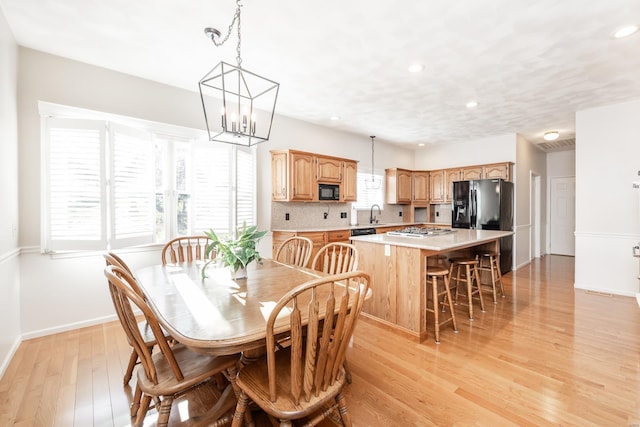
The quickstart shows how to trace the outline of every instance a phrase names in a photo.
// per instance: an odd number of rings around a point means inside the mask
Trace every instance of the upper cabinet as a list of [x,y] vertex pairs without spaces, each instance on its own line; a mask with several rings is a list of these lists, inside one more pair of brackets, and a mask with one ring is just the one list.
[[389,204],[410,204],[412,201],[412,170],[394,168],[385,170],[386,188],[385,201]]
[[426,205],[429,201],[430,197],[430,189],[429,182],[430,172],[426,171],[412,171],[412,184],[413,188],[412,195],[412,199],[413,203]]
[[443,203],[445,199],[445,170],[436,170],[430,172],[430,203]]
[[486,179],[490,179],[501,178],[507,181],[511,181],[511,175],[512,163],[499,163],[497,164],[489,164],[483,166],[483,177]]
[[461,180],[476,180],[483,179],[484,175],[482,166],[476,166],[472,167],[465,167],[460,170]]
[[316,156],[317,171],[316,176],[317,181],[325,183],[329,182],[332,183],[340,183],[342,179],[343,165],[343,161],[340,159],[324,157],[320,157]]
[[331,183],[340,185],[340,202],[356,201],[356,195],[357,162],[348,159],[344,159],[293,150],[271,150],[272,164],[272,201],[318,201],[317,187],[319,183]]
[[341,198],[342,202],[353,202],[357,201],[357,162],[348,160],[346,160],[342,162],[343,164]]
[[445,180],[446,184],[445,189],[445,195],[444,199],[445,203],[451,202],[452,198],[453,186],[453,182],[462,180],[462,174],[460,169],[449,169],[445,171]]

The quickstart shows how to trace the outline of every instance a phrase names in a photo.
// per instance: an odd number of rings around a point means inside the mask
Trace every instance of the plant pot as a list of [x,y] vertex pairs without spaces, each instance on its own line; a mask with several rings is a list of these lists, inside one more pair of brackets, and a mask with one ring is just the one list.
[[247,271],[246,267],[244,268],[240,268],[234,272],[230,266],[230,268],[231,276],[233,280],[242,279],[247,277]]

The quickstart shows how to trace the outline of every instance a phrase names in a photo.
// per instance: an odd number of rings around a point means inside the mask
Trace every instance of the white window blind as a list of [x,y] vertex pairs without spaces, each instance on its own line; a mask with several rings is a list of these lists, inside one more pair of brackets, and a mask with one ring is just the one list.
[[154,238],[154,148],[150,133],[126,127],[112,123],[109,128],[111,153],[111,167],[109,177],[111,185],[111,226],[110,247],[117,248],[152,243]]
[[256,224],[255,211],[255,195],[256,172],[254,151],[251,149],[237,147],[237,177],[238,175],[236,198],[236,210],[237,214],[236,223],[236,228],[241,228],[245,222],[248,226]]
[[44,217],[43,249],[46,251],[80,249],[88,250],[100,247],[105,248],[107,244],[105,191],[105,169],[102,162],[104,154],[105,126],[103,121],[59,119],[48,119],[46,123],[46,133],[49,139],[44,151],[45,155],[43,181],[44,195],[43,199]]
[[357,209],[369,209],[374,204],[376,204],[382,208],[384,200],[384,176],[381,174],[374,173],[374,176],[377,181],[381,183],[380,187],[377,189],[368,189],[364,181],[371,178],[371,172],[357,172],[357,201],[355,205]]
[[193,163],[194,167],[193,182],[195,196],[193,201],[194,217],[194,230],[199,234],[206,230],[213,229],[216,233],[227,234],[231,233],[231,198],[232,194],[231,179],[231,168],[232,146],[228,144],[199,143],[193,146]]

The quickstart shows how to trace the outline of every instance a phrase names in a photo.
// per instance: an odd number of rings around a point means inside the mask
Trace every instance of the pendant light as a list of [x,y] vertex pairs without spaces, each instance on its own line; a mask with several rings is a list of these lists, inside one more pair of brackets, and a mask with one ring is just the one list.
[[374,142],[375,136],[370,136],[371,140],[371,174],[370,178],[365,178],[365,187],[368,189],[379,189],[381,185],[381,179],[375,176],[374,159]]
[[204,30],[207,37],[211,39],[215,46],[222,46],[230,36],[234,25],[237,25],[237,66],[222,61],[200,80],[199,86],[209,140],[245,146],[251,146],[269,139],[279,87],[278,83],[242,68],[241,47],[241,0],[236,0],[236,11],[226,36],[220,41],[221,33],[217,29],[208,27]]

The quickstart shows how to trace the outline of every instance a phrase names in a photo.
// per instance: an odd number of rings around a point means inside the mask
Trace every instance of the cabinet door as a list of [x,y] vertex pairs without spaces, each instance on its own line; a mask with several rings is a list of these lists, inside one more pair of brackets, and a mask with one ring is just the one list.
[[405,170],[399,170],[397,177],[397,199],[398,203],[410,203],[412,199],[412,172]]
[[309,201],[314,200],[316,182],[314,178],[315,178],[313,157],[309,154],[295,153],[290,153],[291,175],[291,196],[290,200],[299,201]]
[[272,153],[272,200],[279,201],[284,201],[288,199],[287,188],[287,153]]
[[325,244],[325,232],[300,232],[295,235],[299,236],[306,237],[312,240],[313,245],[310,258],[310,266],[315,256],[318,252]]
[[435,171],[430,171],[430,202],[444,202],[445,198],[444,189],[445,188],[444,181],[445,177],[444,174],[444,170],[439,170]]
[[461,180],[476,180],[483,179],[483,170],[482,166],[478,166],[476,167],[471,167],[463,168],[461,171]]
[[318,156],[316,159],[317,167],[316,178],[318,182],[337,182],[339,183],[342,179],[342,161],[338,159],[322,157]]
[[446,170],[446,179],[445,198],[445,202],[451,202],[453,189],[453,181],[461,181],[461,171],[458,169],[452,169],[450,170]]
[[349,243],[350,241],[350,231],[345,229],[346,230],[335,230],[327,232],[327,243],[340,242],[345,243]]
[[357,201],[357,163],[354,161],[343,161],[343,167],[342,180],[341,197],[342,201],[347,202],[353,202]]
[[277,250],[282,243],[287,239],[295,236],[295,232],[284,232],[274,231],[272,234],[272,258],[275,258]]
[[418,171],[414,171],[412,175],[413,191],[412,198],[413,202],[418,203],[428,203],[430,190],[429,185],[429,172]]
[[484,178],[489,179],[501,178],[508,181],[510,180],[510,163],[503,163],[501,164],[485,165],[483,169],[484,169]]

